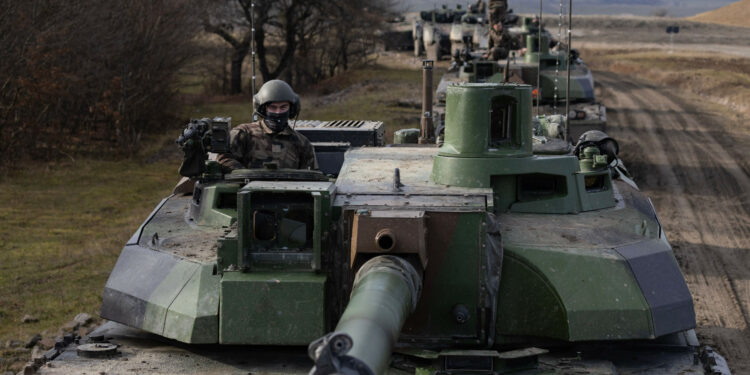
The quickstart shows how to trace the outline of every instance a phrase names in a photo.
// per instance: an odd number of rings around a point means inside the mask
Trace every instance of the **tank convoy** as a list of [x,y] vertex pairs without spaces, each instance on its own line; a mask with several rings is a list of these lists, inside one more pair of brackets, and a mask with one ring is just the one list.
[[[226,152],[228,119],[195,120],[180,136],[186,160],[181,171],[194,185],[164,199],[126,243],[104,289],[101,316],[110,321],[86,337],[65,342],[46,354],[52,362],[39,368],[42,374],[95,373],[247,373],[374,374],[396,373],[485,374],[613,374],[718,373],[722,358],[708,348],[701,349],[693,329],[696,325],[692,298],[652,204],[629,178],[617,155],[617,142],[605,135],[588,133],[572,152],[569,147],[543,148],[533,140],[532,86],[514,83],[462,83],[447,87],[443,146],[410,144],[350,148],[336,173],[274,168],[236,170],[224,174],[206,152]],[[319,143],[355,138],[346,127],[326,131],[310,126]],[[424,119],[420,143],[432,142],[429,117]],[[376,137],[377,126],[356,136]]]
[[[414,54],[418,57],[424,55],[430,60],[437,61],[451,56],[456,52],[468,47],[477,46],[486,48],[487,39],[486,30],[491,14],[483,1],[478,4],[471,4],[466,11],[458,4],[455,10],[443,5],[441,10],[422,11],[419,18],[413,21]],[[518,24],[519,17],[513,13],[513,9],[503,10],[502,18],[504,23],[509,27]]]

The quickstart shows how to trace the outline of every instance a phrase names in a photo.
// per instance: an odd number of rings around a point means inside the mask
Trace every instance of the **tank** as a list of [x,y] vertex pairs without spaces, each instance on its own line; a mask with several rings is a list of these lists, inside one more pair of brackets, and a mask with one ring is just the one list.
[[[440,10],[426,11],[420,12],[421,19],[414,21],[412,35],[415,42],[415,56],[420,56],[424,51],[428,59],[438,61],[444,57],[456,55],[465,49],[487,48],[488,41],[486,31],[489,20],[489,15],[485,4],[480,8],[476,3],[470,5],[467,11],[461,10],[459,4],[456,11],[449,9],[445,6]],[[513,9],[509,9],[502,15],[505,26],[517,33],[528,33],[528,30],[513,26],[518,23],[519,17],[513,13]]]
[[[448,87],[463,82],[507,82],[525,83],[534,86],[534,97],[539,99],[539,108],[534,111],[538,114],[565,114],[568,85],[570,81],[570,107],[567,120],[569,125],[567,140],[575,142],[584,132],[591,130],[606,131],[606,107],[596,101],[593,74],[580,58],[576,50],[571,50],[571,59],[566,58],[565,51],[551,51],[548,37],[543,34],[540,42],[538,35],[530,34],[525,37],[526,43],[526,53],[521,57],[519,51],[512,52],[508,60],[494,61],[483,58],[481,50],[474,52],[465,51],[454,61],[453,68],[442,77],[436,92],[436,115],[440,119],[444,118],[443,111]],[[570,64],[570,80],[567,75],[568,64]]]
[[466,10],[462,9],[462,5],[458,4],[455,9],[451,8],[444,4],[440,9],[435,8],[435,9],[423,11],[420,12],[420,18],[424,21],[445,24],[445,23],[449,24],[454,22],[460,20],[462,16],[466,14]]
[[[314,170],[242,169],[224,175],[208,157],[203,168],[188,174],[195,185],[191,192],[165,197],[125,245],[104,289],[101,316],[111,321],[86,337],[60,345],[49,353],[50,363],[39,368],[40,373],[160,373],[461,374],[615,374],[716,373],[721,357],[697,343],[693,301],[652,203],[627,176],[610,137],[585,138],[571,154],[537,154],[532,137],[532,86],[512,83],[465,83],[447,87],[444,144],[350,148],[336,179]],[[221,143],[203,143],[217,150]],[[209,133],[195,139],[213,139]]]

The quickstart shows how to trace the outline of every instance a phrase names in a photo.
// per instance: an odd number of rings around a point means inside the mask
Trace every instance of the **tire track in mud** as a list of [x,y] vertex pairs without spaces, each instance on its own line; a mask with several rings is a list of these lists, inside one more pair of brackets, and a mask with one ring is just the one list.
[[733,147],[731,138],[724,136],[729,129],[720,119],[703,113],[701,104],[676,95],[666,88],[661,88],[613,73],[595,72],[603,93],[602,100],[608,108],[608,132],[620,142],[624,161],[633,171],[640,186],[653,200],[694,297],[699,334],[703,343],[718,347],[736,373],[750,373],[750,250],[750,198],[750,175],[744,163],[745,156]]
[[[713,180],[719,181],[712,185],[713,190],[701,192],[712,197],[731,197],[742,193],[740,186],[750,186],[750,179],[735,165],[726,162],[733,159],[722,149],[711,135],[703,131],[695,116],[686,116],[681,110],[686,107],[678,105],[674,100],[652,89],[644,89],[645,94],[640,103],[641,107],[650,102],[668,112],[670,116],[660,116],[656,124],[668,130],[664,135],[671,145],[670,150],[683,149],[673,154],[678,157],[669,164],[693,166],[694,172],[685,174],[680,183],[686,187],[686,195],[691,196],[702,193],[692,191],[691,187],[701,186],[708,187],[707,182]],[[733,212],[726,210],[707,210],[693,198],[688,201],[694,213],[702,212],[695,217],[699,222],[698,228],[705,228],[699,232],[701,244],[706,244],[702,250],[709,252],[713,250],[711,245],[725,247],[729,249],[738,249],[740,245],[738,237],[734,235],[717,238],[716,234],[726,235],[737,227],[732,225],[741,216],[747,216],[747,211]],[[744,282],[733,277],[743,275],[728,275],[726,280],[734,294],[737,307],[742,314],[743,321],[738,323],[746,329],[750,321],[745,304],[748,299],[743,299],[740,289],[748,289],[739,284]],[[733,262],[726,264],[724,257],[716,257],[719,266],[726,271],[731,271]],[[699,136],[678,137],[670,135],[695,131]],[[712,155],[699,161],[699,155]],[[746,254],[735,254],[736,258]],[[748,264],[749,258],[742,263]],[[702,200],[710,202],[711,198]],[[715,171],[719,178],[713,175]]]

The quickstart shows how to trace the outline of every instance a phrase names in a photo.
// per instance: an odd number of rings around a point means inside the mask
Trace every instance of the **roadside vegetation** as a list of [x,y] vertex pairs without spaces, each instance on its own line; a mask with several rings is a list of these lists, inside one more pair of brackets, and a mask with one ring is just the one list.
[[750,59],[709,53],[676,51],[670,55],[662,50],[600,49],[590,49],[581,53],[590,67],[595,70],[607,70],[623,74],[635,76],[699,96],[703,99],[721,106],[727,110],[728,118],[750,117]]

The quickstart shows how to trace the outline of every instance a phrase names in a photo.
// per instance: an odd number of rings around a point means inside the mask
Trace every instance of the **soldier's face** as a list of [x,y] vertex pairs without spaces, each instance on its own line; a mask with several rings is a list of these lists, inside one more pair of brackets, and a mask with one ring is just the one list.
[[503,27],[501,23],[498,23],[494,25],[494,29],[499,32],[500,31],[501,31]]
[[268,113],[279,113],[277,114],[283,113],[289,111],[290,106],[290,102],[272,102],[267,105],[266,109]]

